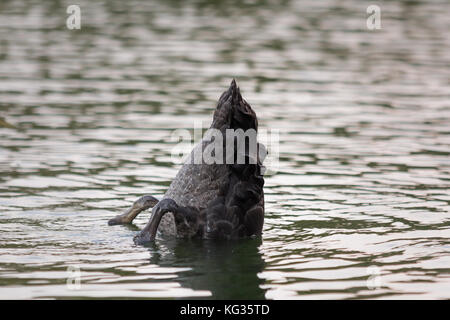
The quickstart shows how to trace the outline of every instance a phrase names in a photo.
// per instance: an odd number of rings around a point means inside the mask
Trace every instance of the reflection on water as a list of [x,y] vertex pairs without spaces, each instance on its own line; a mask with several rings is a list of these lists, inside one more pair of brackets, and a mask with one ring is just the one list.
[[[449,1],[381,1],[382,30],[366,30],[366,1],[104,1],[79,1],[82,12],[82,30],[66,30],[66,1],[24,1],[0,1],[0,298],[59,298],[63,297],[208,298],[450,298],[450,193],[450,89]],[[138,217],[136,225],[108,227],[106,222],[144,193],[162,196],[179,167],[171,162],[171,134],[175,128],[193,128],[195,121],[209,122],[215,102],[232,77],[236,77],[244,95],[258,114],[261,128],[280,130],[280,170],[266,179],[266,221],[263,238],[226,243],[175,240],[160,241],[148,247],[135,247],[131,239],[145,223],[149,214]],[[70,291],[66,285],[69,265],[81,269],[81,289]]]

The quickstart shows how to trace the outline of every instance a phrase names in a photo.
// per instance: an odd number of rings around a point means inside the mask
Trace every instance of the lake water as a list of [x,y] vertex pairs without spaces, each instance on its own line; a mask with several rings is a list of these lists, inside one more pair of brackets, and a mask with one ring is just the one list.
[[[77,1],[81,9],[81,30],[66,29],[68,1],[4,1],[0,1],[0,117],[15,127],[0,126],[0,298],[258,298],[279,299],[450,298],[450,36],[449,1],[376,1],[381,9],[381,30],[369,30],[366,25],[368,1],[350,1]],[[179,168],[171,159],[173,130],[181,128],[192,130],[196,122],[209,123],[217,99],[235,76],[243,94],[258,115],[261,130],[279,130],[279,168],[265,178],[266,219],[262,238],[225,243],[161,239],[148,247],[134,246],[132,238],[148,220],[149,213],[140,215],[132,226],[107,226],[107,220],[126,209],[142,194],[162,196]],[[80,284],[73,278],[80,274]]]

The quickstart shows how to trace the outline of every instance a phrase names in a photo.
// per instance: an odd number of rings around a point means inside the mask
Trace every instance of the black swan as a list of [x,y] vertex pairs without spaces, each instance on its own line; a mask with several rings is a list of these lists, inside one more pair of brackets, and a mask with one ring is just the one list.
[[[208,164],[203,162],[199,164],[194,163],[193,159],[214,141],[211,137],[206,136],[196,145],[170,185],[162,200],[157,199],[149,194],[138,199],[128,211],[109,220],[108,225],[124,224],[131,223],[139,213],[153,206],[152,214],[145,228],[134,238],[135,244],[141,244],[155,240],[157,231],[162,235],[166,235],[184,238],[223,239],[231,239],[255,236],[261,235],[264,221],[264,198],[263,187],[264,183],[262,163],[266,154],[266,148],[255,140],[257,153],[251,155],[251,139],[244,139],[244,149],[233,148],[232,161],[224,161]],[[236,136],[228,137],[225,132],[229,129],[244,131],[252,130],[257,131],[258,123],[256,115],[249,104],[242,97],[234,79],[228,90],[223,93],[218,102],[210,129],[217,129],[223,135],[223,150],[225,155],[227,142],[237,146]],[[236,161],[239,152],[243,157],[244,161]]]

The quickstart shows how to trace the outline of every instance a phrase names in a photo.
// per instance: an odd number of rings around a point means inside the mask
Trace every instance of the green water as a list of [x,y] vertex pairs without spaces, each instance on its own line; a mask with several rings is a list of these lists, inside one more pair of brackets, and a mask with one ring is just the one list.
[[[77,1],[81,8],[81,31],[65,28],[67,1],[0,1],[0,116],[13,126],[0,126],[0,298],[266,298],[271,299],[450,298],[450,26],[448,1],[377,1],[382,13],[382,30],[367,30],[365,12],[371,1]],[[149,213],[140,215],[132,226],[107,226],[107,220],[126,209],[139,196],[148,193],[161,197],[180,166],[171,161],[173,129],[193,129],[195,121],[209,122],[218,97],[235,76],[244,95],[258,115],[261,129],[279,130],[279,166],[277,172],[265,178],[266,217],[263,238],[224,243],[162,239],[147,247],[134,246],[132,238],[148,219]],[[69,268],[78,268],[81,276],[80,288],[68,287]]]

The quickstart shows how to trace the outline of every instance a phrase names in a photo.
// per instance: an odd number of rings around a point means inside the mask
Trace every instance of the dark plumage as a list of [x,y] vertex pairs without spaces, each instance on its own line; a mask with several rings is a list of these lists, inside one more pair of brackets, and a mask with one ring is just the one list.
[[233,141],[226,141],[225,129],[257,130],[258,124],[256,115],[250,106],[242,97],[234,79],[228,90],[222,94],[215,110],[211,127],[222,132],[224,156],[227,142],[235,145],[234,160],[240,156],[245,159],[245,163],[221,164],[194,164],[193,159],[215,140],[210,137],[204,137],[202,141],[194,147],[190,156],[181,168],[161,201],[149,195],[144,196],[136,201],[128,211],[110,220],[109,225],[129,223],[143,210],[153,207],[151,218],[145,227],[134,239],[136,243],[141,244],[155,239],[157,231],[164,235],[168,235],[186,238],[198,237],[208,239],[229,239],[261,235],[264,219],[264,195],[263,190],[264,180],[262,174],[262,161],[266,154],[264,146],[258,143],[256,156],[250,153],[250,139],[246,139],[244,153],[240,155],[235,136]]

